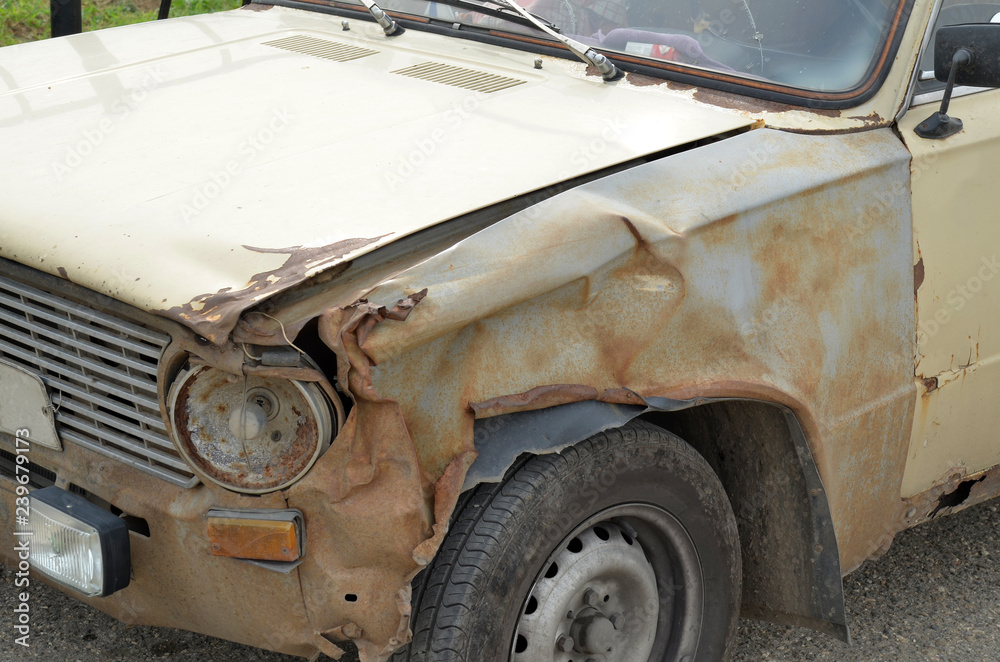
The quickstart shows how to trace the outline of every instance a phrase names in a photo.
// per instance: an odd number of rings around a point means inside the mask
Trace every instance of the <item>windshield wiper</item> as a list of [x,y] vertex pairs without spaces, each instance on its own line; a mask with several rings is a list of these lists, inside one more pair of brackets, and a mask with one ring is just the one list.
[[[528,27],[535,27],[535,24],[525,19],[514,9],[500,0],[428,0],[430,3],[471,10],[493,18],[511,22]],[[432,20],[440,20],[455,25],[476,25],[452,21],[439,17],[433,17]],[[543,17],[531,14],[553,29],[558,29],[555,25]]]
[[[535,23],[526,19],[512,7],[501,0],[431,0],[436,3],[453,7],[467,8],[487,15],[525,25],[535,27]],[[558,29],[552,22],[536,14],[528,12],[533,16],[551,28]],[[481,3],[486,3],[490,6]]]
[[544,23],[513,0],[496,0],[497,3],[507,5],[527,20],[538,29],[548,34],[563,44],[580,59],[598,69],[605,81],[614,81],[625,75],[604,55],[592,48],[576,40],[561,34]]
[[[557,31],[557,27],[549,21],[526,10],[513,0],[485,0],[496,7],[491,8],[469,0],[436,0],[442,4],[475,9],[483,13],[495,15],[507,13],[501,10],[512,11],[532,26],[546,33],[567,47],[570,51],[584,62],[597,68],[605,81],[614,81],[625,75],[607,57],[590,47]],[[388,15],[372,0],[360,0],[382,28],[387,36],[396,36],[404,32],[404,28]]]
[[397,36],[403,33],[405,29],[389,16],[372,0],[360,0],[361,2],[376,21],[382,28],[386,36]]

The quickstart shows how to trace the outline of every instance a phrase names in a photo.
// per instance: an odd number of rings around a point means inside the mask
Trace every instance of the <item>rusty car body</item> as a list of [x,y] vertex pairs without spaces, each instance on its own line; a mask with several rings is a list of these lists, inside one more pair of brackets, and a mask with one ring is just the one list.
[[[807,29],[800,18],[752,2],[704,0],[684,33],[709,54],[711,37],[749,52],[746,69],[661,55],[628,46],[603,49],[620,76],[614,81],[502,2],[464,8],[412,0],[385,3],[395,34],[348,0],[255,2],[238,10],[92,33],[0,49],[0,379],[0,557],[16,567],[17,430],[29,429],[37,440],[25,456],[32,490],[55,485],[127,522],[131,582],[110,595],[80,598],[125,622],[189,629],[303,657],[339,656],[346,641],[368,662],[404,654],[413,633],[413,581],[444,545],[462,495],[503,481],[529,457],[558,456],[597,434],[641,422],[675,434],[705,459],[723,487],[738,528],[742,614],[848,638],[841,577],[887,549],[898,531],[1000,493],[1000,451],[991,404],[1000,396],[1000,225],[988,196],[1000,141],[999,91],[958,83],[948,110],[965,128],[942,139],[917,134],[946,92],[932,72],[934,39],[943,24],[989,22],[1000,6],[923,0],[825,3],[820,35],[867,20],[865,60],[831,83],[823,69],[840,57],[814,58],[782,80],[766,75],[792,46],[771,47],[771,31]],[[220,544],[208,527],[212,513],[297,513],[301,547],[278,561]],[[299,403],[280,428],[271,410]],[[501,649],[478,659],[523,659]],[[525,595],[504,596],[521,610]]]

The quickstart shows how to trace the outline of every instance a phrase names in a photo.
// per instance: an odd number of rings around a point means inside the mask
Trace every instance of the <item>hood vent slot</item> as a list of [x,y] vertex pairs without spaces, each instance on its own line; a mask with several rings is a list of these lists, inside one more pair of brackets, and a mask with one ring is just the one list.
[[339,62],[350,61],[378,53],[377,51],[337,42],[326,40],[304,35],[297,35],[270,41],[262,43],[271,47],[304,54],[320,58]]
[[491,93],[521,84],[527,81],[459,67],[442,63],[426,62],[391,72],[392,73],[439,83],[484,93]]

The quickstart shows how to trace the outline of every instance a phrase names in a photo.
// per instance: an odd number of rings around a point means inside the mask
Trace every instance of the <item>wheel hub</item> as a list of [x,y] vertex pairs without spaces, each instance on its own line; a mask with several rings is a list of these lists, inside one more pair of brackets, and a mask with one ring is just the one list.
[[581,653],[602,654],[611,650],[620,638],[617,631],[611,620],[597,610],[585,609],[582,614],[573,620],[570,630],[575,643],[574,650]]
[[655,638],[659,607],[655,574],[640,545],[618,525],[610,522],[600,522],[573,536],[551,559],[536,580],[517,625],[511,657],[512,662],[536,662],[550,659],[556,662],[647,662]]

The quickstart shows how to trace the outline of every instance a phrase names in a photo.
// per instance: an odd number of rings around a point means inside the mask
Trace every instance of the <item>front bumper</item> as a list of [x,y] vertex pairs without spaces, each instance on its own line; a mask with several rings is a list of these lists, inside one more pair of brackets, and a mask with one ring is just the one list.
[[[130,521],[131,585],[107,597],[83,600],[125,622],[185,629],[290,654],[310,657],[318,651],[337,657],[337,642],[352,639],[363,661],[384,660],[409,637],[410,580],[434,553],[446,529],[433,521],[447,521],[450,510],[437,511],[436,502],[452,507],[462,480],[461,462],[436,485],[422,471],[399,405],[386,400],[359,401],[329,447],[302,478],[282,491],[255,496],[237,494],[213,483],[200,483],[176,449],[163,419],[164,390],[191,354],[233,375],[242,371],[244,355],[236,345],[211,346],[186,329],[69,283],[0,259],[0,356],[43,378],[51,401],[37,403],[53,410],[59,441],[48,448],[32,444],[29,459],[42,487],[49,484],[80,494]],[[212,510],[297,510],[303,514],[305,534],[302,562],[288,573],[212,554],[206,515]],[[0,559],[14,566],[15,471],[6,469],[0,453]],[[389,312],[369,306],[332,315],[324,342],[334,345],[337,331],[370,318],[379,321]],[[8,426],[22,427],[22,413],[34,405],[14,404]],[[0,434],[0,446],[9,458],[15,452],[13,436]],[[351,392],[364,392],[363,384],[353,384]],[[36,314],[48,322],[38,327]],[[406,315],[393,310],[393,320]]]
[[[55,485],[78,492],[80,488],[118,508],[131,517],[144,519],[149,529],[149,537],[130,531],[132,578],[128,587],[107,597],[84,598],[74,591],[52,584],[63,591],[126,623],[181,628],[285,653],[307,657],[315,653],[314,635],[303,601],[298,569],[284,574],[232,559],[212,555],[208,540],[205,517],[210,507],[245,508],[286,508],[281,494],[247,498],[202,486],[189,489],[178,487],[74,444],[66,444],[62,452],[33,445],[28,456],[38,480],[46,480],[37,469],[43,468],[55,474]],[[18,560],[15,549],[15,480],[7,474],[0,477],[0,522],[6,523],[0,535],[0,556],[5,564],[16,567]],[[12,438],[0,436],[0,449],[13,453]],[[43,579],[36,573],[31,573],[32,581]]]

